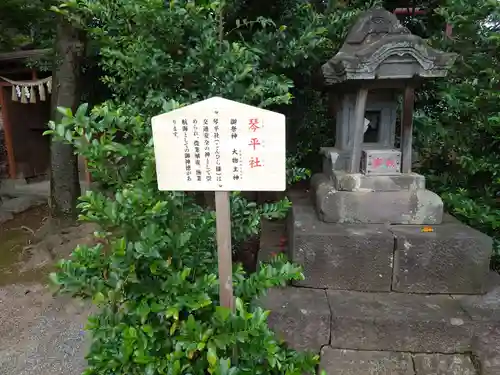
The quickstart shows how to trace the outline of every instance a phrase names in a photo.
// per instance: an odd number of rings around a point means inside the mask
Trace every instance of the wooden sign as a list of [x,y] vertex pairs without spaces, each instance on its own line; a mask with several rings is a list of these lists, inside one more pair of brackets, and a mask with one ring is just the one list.
[[286,179],[285,115],[217,97],[214,97],[152,118],[153,135],[158,183],[159,190],[188,191],[285,191]]
[[285,115],[236,102],[218,97],[214,97],[152,118],[152,127],[158,186],[161,191],[215,191],[217,238],[220,291],[220,304],[234,310],[232,271],[231,225],[229,191],[284,191],[286,187],[286,178]]

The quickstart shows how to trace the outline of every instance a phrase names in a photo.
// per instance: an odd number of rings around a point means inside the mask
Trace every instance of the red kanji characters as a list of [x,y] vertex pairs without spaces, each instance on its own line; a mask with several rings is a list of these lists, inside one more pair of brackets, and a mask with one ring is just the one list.
[[[249,120],[249,130],[255,133],[257,130],[261,128],[259,125],[259,120],[256,118],[252,118],[250,119]],[[262,161],[256,156],[252,156],[250,160],[249,161],[250,168],[254,168],[263,166]],[[253,146],[253,151],[255,151],[257,146],[261,146],[262,145],[258,138],[251,138],[250,141],[249,146]]]
[[256,148],[256,146],[261,145],[261,144],[258,139],[259,138],[251,138],[251,140],[249,144],[251,146],[253,146],[253,150],[257,149]]
[[254,132],[261,127],[258,126],[259,122],[257,118],[254,118],[249,120],[249,130],[250,130]]
[[386,167],[390,168],[394,168],[395,167],[395,163],[394,161],[389,159],[389,160],[386,161]]
[[258,157],[251,157],[249,164],[250,164],[250,168],[262,167],[261,161],[260,161]]
[[383,164],[383,159],[381,158],[375,158],[373,162],[373,167],[376,168],[377,168]]

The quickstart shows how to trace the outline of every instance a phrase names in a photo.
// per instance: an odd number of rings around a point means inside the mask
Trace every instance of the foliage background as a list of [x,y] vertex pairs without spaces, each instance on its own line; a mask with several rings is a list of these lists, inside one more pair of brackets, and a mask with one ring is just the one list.
[[[364,9],[380,3],[391,9],[399,5],[394,2],[280,0],[272,3],[261,0],[234,1],[224,7],[221,33],[220,1],[109,0],[71,0],[64,9],[88,34],[91,71],[86,99],[92,102],[90,108],[83,106],[75,113],[65,112],[62,124],[52,124],[53,134],[71,143],[89,160],[91,172],[102,188],[81,199],[82,218],[102,224],[102,244],[94,248],[78,247],[70,260],[61,263],[61,271],[54,279],[66,292],[93,299],[104,308],[91,323],[94,339],[87,374],[170,373],[185,371],[202,375],[207,367],[215,374],[296,374],[315,365],[314,357],[297,355],[276,340],[265,324],[266,314],[254,306],[254,299],[270,287],[301,277],[299,269],[281,259],[251,276],[239,268],[235,272],[235,289],[240,301],[235,315],[217,308],[217,289],[213,213],[195,204],[189,195],[156,192],[149,120],[152,115],[216,95],[280,111],[288,115],[290,168],[300,166],[312,169],[319,167],[317,148],[333,143],[334,129],[326,97],[314,89],[313,76],[320,64],[337,52],[354,17]],[[435,47],[459,53],[459,58],[446,80],[427,83],[418,93],[415,133],[418,155],[417,169],[427,177],[431,189],[441,194],[449,211],[476,228],[496,238],[497,257],[500,221],[500,74],[499,69],[500,35],[497,29],[485,25],[500,19],[497,0],[445,0],[416,3],[430,10],[428,16],[403,20],[415,32],[427,37]],[[0,3],[0,13],[13,15],[0,22],[0,47],[4,52],[29,43],[42,48],[53,43],[54,20],[51,1],[8,0]],[[258,206],[235,193],[232,198],[233,239],[240,242],[259,231],[260,217],[282,217],[290,203],[285,200],[274,205]],[[231,361],[235,344],[243,348],[239,364]],[[453,39],[446,38],[443,33],[445,21],[453,25]]]
[[495,0],[466,1],[462,0],[454,1],[448,0],[435,12],[453,26],[453,35],[451,39],[433,34],[432,42],[439,48],[458,53],[459,57],[447,79],[429,84],[419,94],[417,106],[420,110],[416,122],[417,149],[420,155],[420,171],[425,174],[432,189],[441,195],[449,211],[463,221],[495,238],[495,256],[493,260],[495,267],[499,257],[500,221],[500,74],[498,68],[500,61],[500,35],[498,25],[500,18],[500,3]]

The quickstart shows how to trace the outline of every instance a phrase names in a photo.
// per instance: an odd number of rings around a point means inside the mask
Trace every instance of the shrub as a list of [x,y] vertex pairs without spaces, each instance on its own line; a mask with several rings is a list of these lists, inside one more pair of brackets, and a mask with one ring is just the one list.
[[[287,349],[277,340],[266,325],[267,312],[251,304],[271,286],[285,285],[287,281],[302,278],[299,268],[279,258],[249,276],[238,265],[233,276],[237,310],[234,314],[218,305],[217,257],[215,240],[215,213],[195,204],[189,195],[179,192],[159,192],[156,185],[153,150],[150,143],[141,143],[149,132],[149,126],[139,117],[128,116],[118,108],[115,112],[107,105],[93,110],[91,116],[86,116],[84,104],[74,115],[68,110],[59,109],[66,114],[61,124],[51,124],[53,135],[74,143],[80,153],[90,159],[94,168],[100,167],[100,180],[113,187],[108,190],[88,192],[80,201],[81,220],[98,223],[103,230],[96,234],[102,242],[94,247],[78,246],[69,260],[59,262],[60,271],[51,278],[65,292],[80,297],[93,299],[100,307],[100,312],[90,319],[89,328],[93,335],[87,374],[207,374],[287,374],[301,374],[305,371],[312,371],[317,358]],[[232,195],[233,240],[241,240],[258,231],[261,216],[273,218],[283,215],[288,207],[288,202],[260,207],[245,201],[236,193]],[[126,130],[131,142],[126,145],[113,141],[111,136],[119,130]],[[129,165],[117,168],[123,155],[142,161],[136,171]],[[101,134],[99,140],[95,139],[96,132]],[[237,356],[232,354],[237,347]]]

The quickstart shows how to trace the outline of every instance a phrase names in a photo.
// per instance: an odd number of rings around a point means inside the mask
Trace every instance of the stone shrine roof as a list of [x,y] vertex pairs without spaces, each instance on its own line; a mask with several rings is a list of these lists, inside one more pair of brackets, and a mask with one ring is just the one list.
[[350,31],[343,45],[337,54],[322,66],[322,72],[324,83],[330,85],[352,80],[398,79],[405,80],[415,77],[427,78],[444,77],[456,58],[456,54],[439,51],[429,46],[425,40],[413,34],[401,24],[395,15],[382,8],[374,8],[363,13]]

